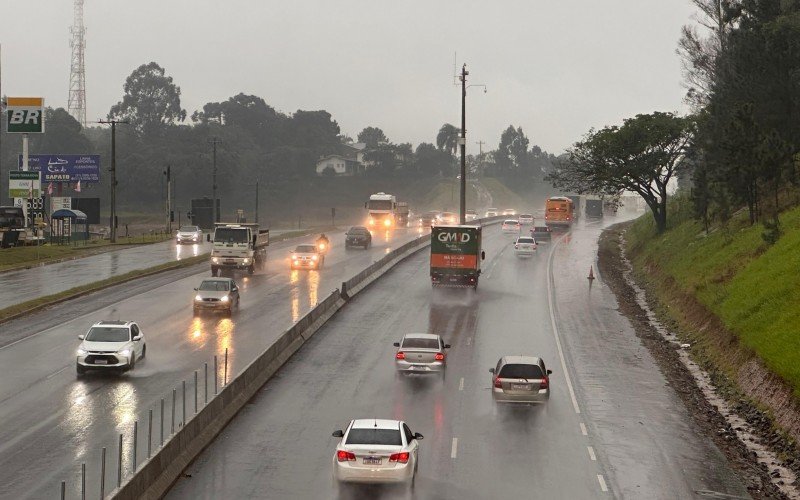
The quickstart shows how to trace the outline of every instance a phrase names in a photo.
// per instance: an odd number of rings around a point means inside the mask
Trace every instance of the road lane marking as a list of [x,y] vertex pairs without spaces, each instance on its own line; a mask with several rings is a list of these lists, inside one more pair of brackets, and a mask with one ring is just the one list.
[[555,313],[553,303],[553,299],[552,280],[553,282],[552,266],[553,258],[555,254],[555,248],[560,244],[564,237],[564,235],[555,242],[551,249],[548,261],[548,272],[547,281],[548,301],[549,311],[553,334],[555,339],[562,368],[570,395],[574,410],[576,414],[580,414],[580,410],[575,393],[567,367],[560,340],[555,318]]
[[68,369],[70,365],[67,365],[61,369],[48,375],[45,379],[48,380]]
[[587,436],[588,434],[587,429],[584,423],[582,422],[580,422],[580,424],[581,432],[583,436]]
[[452,441],[451,454],[451,459],[455,459],[457,455],[457,450],[458,440],[459,439],[454,437]]
[[600,485],[601,491],[605,492],[609,492],[605,481],[602,475],[598,473],[597,477]]
[[467,339],[466,344],[468,346],[472,345],[471,344],[472,339],[471,337]]
[[587,446],[587,447],[591,461],[597,461],[596,456],[592,446]]
[[460,380],[459,385],[459,391],[463,391],[464,387],[464,379],[463,376]]

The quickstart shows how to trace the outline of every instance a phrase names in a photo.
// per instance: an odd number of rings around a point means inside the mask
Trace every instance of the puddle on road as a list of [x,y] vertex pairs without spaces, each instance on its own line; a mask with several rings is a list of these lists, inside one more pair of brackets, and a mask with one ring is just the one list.
[[662,325],[648,305],[645,293],[632,278],[632,266],[624,251],[624,239],[621,234],[620,239],[621,256],[625,269],[623,276],[625,280],[634,291],[638,305],[644,310],[651,325],[663,338],[676,346],[676,350],[681,361],[693,376],[698,386],[709,403],[714,406],[730,425],[738,438],[750,451],[754,452],[758,462],[767,468],[772,482],[787,498],[794,500],[800,500],[800,493],[793,485],[797,480],[797,476],[791,470],[784,466],[776,454],[765,446],[750,424],[733,411],[727,401],[718,394],[708,374],[690,358],[688,351],[682,347],[680,342],[675,335]]

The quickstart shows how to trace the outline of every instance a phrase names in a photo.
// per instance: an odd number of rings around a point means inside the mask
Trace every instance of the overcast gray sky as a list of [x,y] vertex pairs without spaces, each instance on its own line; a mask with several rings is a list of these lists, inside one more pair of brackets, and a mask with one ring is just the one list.
[[[496,148],[501,131],[511,124],[521,126],[533,143],[558,154],[591,128],[620,122],[623,118],[656,110],[685,112],[679,57],[674,53],[681,26],[689,22],[693,12],[688,0],[284,0],[85,0],[88,120],[104,117],[111,106],[122,98],[124,80],[138,65],[156,60],[182,89],[182,104],[189,115],[208,101],[219,101],[241,92],[258,95],[279,111],[326,109],[346,133],[354,137],[365,126],[380,126],[392,142],[434,142],[439,127],[446,122],[460,124],[460,92],[453,84],[453,59],[468,65],[470,82],[487,84],[488,94],[477,88],[468,90],[467,109],[468,149],[476,152],[479,139]],[[48,106],[67,108],[70,54],[68,27],[72,24],[73,0],[0,0],[2,57],[2,93],[11,96],[44,96]]]

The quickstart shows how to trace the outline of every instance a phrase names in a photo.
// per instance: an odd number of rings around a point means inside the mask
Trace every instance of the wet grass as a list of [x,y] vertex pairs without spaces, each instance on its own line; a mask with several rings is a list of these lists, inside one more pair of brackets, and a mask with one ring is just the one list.
[[676,287],[682,292],[694,297],[720,319],[726,328],[735,334],[742,344],[753,351],[769,369],[791,385],[796,395],[800,397],[800,336],[796,333],[800,320],[800,207],[782,213],[781,220],[783,234],[774,246],[765,245],[761,237],[762,225],[750,226],[743,214],[733,219],[726,228],[715,228],[707,236],[698,222],[687,220],[676,224],[663,235],[655,236],[651,218],[643,217],[634,223],[627,235],[629,249],[639,273],[656,275],[664,282],[656,283],[657,288]]
[[208,254],[170,262],[141,270],[136,270],[100,281],[72,288],[68,290],[42,297],[0,309],[0,323],[21,315],[37,311],[47,306],[103,289],[141,277],[165,271],[186,267],[205,262],[209,259]]

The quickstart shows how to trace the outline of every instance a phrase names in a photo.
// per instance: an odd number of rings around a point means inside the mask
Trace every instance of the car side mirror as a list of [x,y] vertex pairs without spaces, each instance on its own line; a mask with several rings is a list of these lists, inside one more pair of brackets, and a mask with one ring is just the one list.
[[494,374],[495,372],[495,368],[490,368],[489,371],[490,373]]
[[140,334],[133,337],[134,342],[135,341],[140,341],[142,339],[142,335]]
[[85,335],[81,334],[82,335],[78,335],[78,338],[81,340],[85,340]]
[[334,437],[340,438],[344,437],[344,434],[342,430],[337,430],[332,433],[333,438]]
[[206,235],[206,240],[207,242],[211,242],[211,234],[209,233],[207,234]]
[[547,372],[548,375],[551,375],[553,373],[551,369],[548,369]]
[[481,251],[481,260],[485,260],[485,251]]
[[450,344],[446,344],[443,346],[447,349],[451,348],[451,345]]
[[424,437],[422,434],[418,433],[414,433],[413,437],[417,440],[421,440],[425,438]]
[[196,287],[195,286],[194,291],[198,291],[198,287]]
[[398,348],[400,347],[400,343],[398,342],[394,342],[393,345],[394,347],[398,347]]

